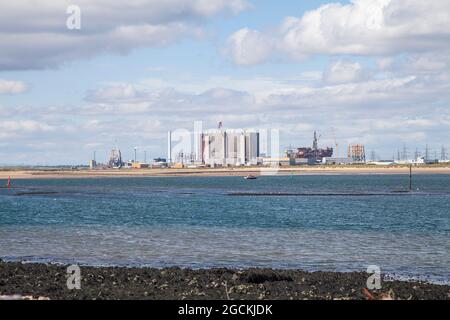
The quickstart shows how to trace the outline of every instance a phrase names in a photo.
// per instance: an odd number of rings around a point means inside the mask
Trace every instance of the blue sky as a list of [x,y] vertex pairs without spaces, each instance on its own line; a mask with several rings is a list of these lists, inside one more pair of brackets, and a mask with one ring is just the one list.
[[187,39],[168,47],[136,49],[126,56],[106,54],[100,55],[92,59],[70,62],[49,70],[6,71],[1,73],[3,78],[23,79],[31,86],[33,90],[22,95],[1,97],[3,101],[11,105],[25,103],[30,104],[45,105],[59,103],[81,103],[85,92],[102,83],[113,82],[131,82],[152,76],[151,68],[164,68],[164,72],[154,72],[159,77],[163,76],[168,79],[175,78],[181,73],[187,73],[201,77],[218,74],[231,75],[241,77],[250,77],[256,75],[269,76],[292,76],[302,71],[323,67],[325,63],[323,58],[306,63],[296,63],[294,70],[291,63],[272,63],[245,68],[235,68],[231,61],[223,59],[219,51],[229,35],[243,27],[263,29],[270,28],[276,25],[285,17],[291,15],[301,15],[304,11],[316,8],[328,1],[285,1],[281,4],[274,1],[265,1],[252,2],[252,8],[230,18],[229,14],[220,15],[214,19],[206,22],[205,29],[207,34],[205,39],[197,40]]
[[65,25],[67,1],[44,0],[38,9],[31,0],[14,4],[0,4],[0,164],[67,164],[86,163],[95,149],[100,160],[105,161],[109,150],[117,140],[126,157],[131,158],[134,145],[147,152],[149,157],[165,156],[166,130],[181,128],[191,129],[194,121],[203,121],[206,127],[213,127],[221,120],[227,128],[281,128],[281,147],[310,145],[314,129],[321,133],[321,144],[332,146],[336,137],[342,150],[350,143],[364,143],[381,158],[390,158],[406,143],[411,154],[429,144],[431,149],[438,151],[448,143],[450,56],[450,3],[446,0],[425,4],[421,1],[388,0],[341,2],[321,1],[170,0],[170,5],[160,0],[133,1],[126,7],[119,1],[78,1],[81,12],[81,30],[67,30]]

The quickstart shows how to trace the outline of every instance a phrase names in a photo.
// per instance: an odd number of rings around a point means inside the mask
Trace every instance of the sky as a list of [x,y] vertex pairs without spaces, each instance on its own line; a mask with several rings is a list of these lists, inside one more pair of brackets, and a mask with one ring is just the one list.
[[[194,121],[203,121],[203,128],[216,128],[219,121],[227,128],[279,128],[282,149],[311,145],[314,130],[319,133],[321,147],[338,145],[339,156],[344,156],[347,144],[364,143],[368,152],[374,151],[379,159],[390,159],[406,146],[411,157],[418,150],[424,154],[426,146],[440,157],[442,146],[450,147],[450,0],[355,0],[351,1],[185,0],[20,0],[0,3],[0,164],[33,165],[86,164],[96,151],[97,161],[107,161],[110,149],[118,144],[125,158],[133,159],[135,146],[140,160],[166,156],[167,131],[179,129],[193,130]],[[75,4],[80,10],[80,29],[68,28],[67,23],[74,15],[66,9]]]

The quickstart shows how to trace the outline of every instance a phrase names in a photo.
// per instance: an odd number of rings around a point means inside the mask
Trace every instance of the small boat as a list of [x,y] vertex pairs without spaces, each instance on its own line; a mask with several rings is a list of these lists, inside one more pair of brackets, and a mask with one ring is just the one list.
[[249,180],[255,180],[258,178],[254,175],[248,175],[244,177],[244,179]]

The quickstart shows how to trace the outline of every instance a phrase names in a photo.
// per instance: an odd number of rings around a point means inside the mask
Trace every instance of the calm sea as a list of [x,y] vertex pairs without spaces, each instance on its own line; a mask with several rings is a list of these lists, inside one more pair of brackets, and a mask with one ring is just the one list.
[[[450,175],[420,175],[415,177],[414,188],[419,191],[411,194],[389,193],[404,190],[408,184],[408,177],[400,175],[330,175],[326,176],[279,176],[248,180],[238,177],[109,178],[93,179],[15,180],[13,190],[0,189],[0,257],[4,259],[38,262],[75,263],[93,265],[145,266],[159,267],[174,266],[198,268],[209,267],[263,267],[337,271],[365,271],[369,265],[379,265],[382,271],[396,277],[417,278],[430,281],[450,283]],[[298,193],[302,196],[232,196],[236,192],[269,193]]]

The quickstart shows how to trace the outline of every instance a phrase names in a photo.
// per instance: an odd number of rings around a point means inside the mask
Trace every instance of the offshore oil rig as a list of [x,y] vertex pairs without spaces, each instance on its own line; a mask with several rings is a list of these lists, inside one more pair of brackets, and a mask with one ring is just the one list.
[[296,165],[303,164],[315,165],[316,164],[321,164],[324,158],[328,158],[333,156],[334,149],[328,147],[324,149],[318,147],[318,139],[319,141],[316,130],[314,133],[313,143],[312,147],[304,147],[298,148],[294,151],[288,150],[286,155],[294,161]]

